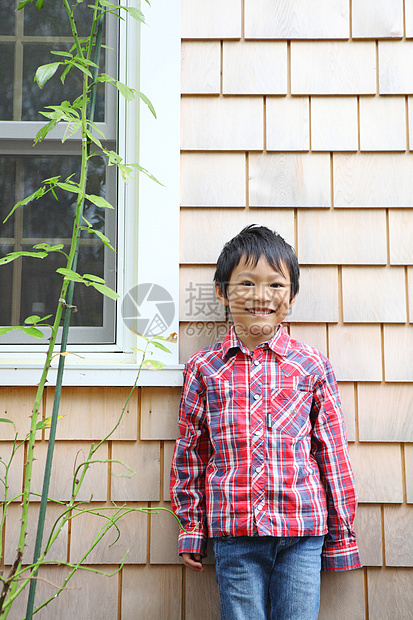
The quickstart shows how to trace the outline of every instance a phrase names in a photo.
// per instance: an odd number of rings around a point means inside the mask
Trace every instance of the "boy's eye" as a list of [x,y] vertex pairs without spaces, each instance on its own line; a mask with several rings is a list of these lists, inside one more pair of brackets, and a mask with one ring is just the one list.
[[240,283],[242,284],[240,285],[245,286],[254,286],[254,284],[250,281],[244,281]]
[[273,288],[279,288],[283,286],[281,283],[277,282],[276,283],[272,283],[270,286]]

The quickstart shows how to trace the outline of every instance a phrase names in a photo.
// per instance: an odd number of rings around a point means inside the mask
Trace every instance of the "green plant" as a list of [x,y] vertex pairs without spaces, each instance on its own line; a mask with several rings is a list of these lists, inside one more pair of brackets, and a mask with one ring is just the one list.
[[[104,440],[91,447],[88,457],[78,466],[75,474],[70,502],[64,506],[46,544],[42,545],[44,522],[64,366],[67,353],[67,337],[73,305],[74,284],[90,287],[115,300],[118,296],[101,277],[92,274],[78,274],[77,269],[77,258],[79,251],[79,239],[81,231],[95,234],[107,248],[114,250],[111,241],[100,231],[95,229],[83,214],[85,199],[99,207],[111,210],[112,206],[103,196],[87,193],[86,189],[89,161],[97,156],[106,158],[108,165],[116,165],[125,181],[136,171],[142,172],[156,181],[155,177],[138,163],[124,163],[118,154],[104,146],[100,130],[94,121],[94,114],[97,84],[102,83],[112,84],[127,101],[139,96],[155,116],[152,104],[143,93],[136,91],[98,69],[103,18],[107,13],[119,17],[126,13],[140,22],[145,22],[141,10],[112,3],[108,0],[92,0],[89,7],[93,14],[90,35],[85,38],[79,37],[76,24],[76,10],[83,0],[61,0],[71,27],[73,46],[68,52],[56,51],[59,60],[41,66],[36,70],[35,80],[40,88],[44,87],[50,78],[60,69],[62,84],[70,72],[77,71],[81,74],[82,90],[73,101],[64,101],[59,105],[48,106],[41,113],[49,120],[36,135],[35,144],[39,143],[60,123],[67,123],[63,141],[77,132],[81,133],[80,149],[81,161],[79,182],[74,181],[73,175],[63,179],[58,176],[45,179],[37,190],[17,203],[6,218],[10,217],[18,210],[50,193],[56,197],[56,188],[76,196],[76,208],[69,251],[65,253],[63,244],[38,243],[29,251],[12,252],[0,260],[0,265],[28,256],[43,259],[56,251],[66,257],[66,267],[56,269],[63,279],[53,323],[46,323],[53,315],[43,316],[33,315],[27,318],[24,325],[1,328],[0,335],[12,330],[19,330],[34,337],[44,337],[40,328],[50,328],[49,344],[33,408],[30,431],[27,437],[27,457],[25,465],[24,489],[21,496],[22,518],[16,557],[9,575],[0,577],[2,588],[0,594],[0,620],[5,620],[17,596],[30,584],[30,592],[26,619],[32,618],[37,573],[39,566],[48,563],[47,553],[66,523],[83,512],[98,514],[104,519],[104,523],[91,549],[85,551],[84,559],[110,528],[117,527],[117,522],[130,508],[112,506],[104,508],[81,508],[76,499],[88,468],[96,461],[95,454],[100,445],[109,438],[120,423],[129,400],[135,388],[143,365],[158,368],[159,363],[147,358],[151,345],[167,351],[159,336],[145,342],[137,377],[116,425]],[[27,533],[29,504],[31,492],[30,488],[36,432],[46,427],[50,428],[47,459],[42,494],[35,552],[33,562],[28,566],[22,567],[23,550]],[[64,315],[64,321],[61,345],[58,351],[59,359],[58,375],[52,416],[46,420],[39,420],[39,409],[52,360],[56,352],[56,337]],[[4,485],[5,497],[1,524],[3,529],[8,507],[15,498],[8,498],[8,476],[11,462],[17,450],[23,446],[16,434],[10,460],[2,463],[5,469]],[[70,566],[69,575],[63,587],[83,562]],[[31,4],[35,0],[21,0],[18,11]],[[36,0],[36,9],[42,10],[45,0]],[[12,420],[2,419],[1,423],[10,424]]]

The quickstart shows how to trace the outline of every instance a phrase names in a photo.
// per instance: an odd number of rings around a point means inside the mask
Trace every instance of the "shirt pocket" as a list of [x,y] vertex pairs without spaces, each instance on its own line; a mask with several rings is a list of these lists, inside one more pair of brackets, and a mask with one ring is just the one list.
[[271,393],[270,406],[271,424],[273,429],[293,437],[299,437],[307,435],[311,432],[311,426],[310,415],[313,398],[314,377],[310,376],[306,377],[292,377],[284,378],[281,385]]
[[207,415],[210,435],[213,444],[222,441],[227,445],[235,446],[235,438],[245,438],[247,434],[247,429],[248,411],[247,407],[248,401],[247,394],[241,388],[235,389],[232,382],[221,378],[209,377],[206,380]]

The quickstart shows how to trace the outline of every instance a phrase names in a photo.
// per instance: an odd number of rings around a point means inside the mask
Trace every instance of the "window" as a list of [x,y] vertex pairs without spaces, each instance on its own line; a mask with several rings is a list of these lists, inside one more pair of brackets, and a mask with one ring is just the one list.
[[[111,147],[115,145],[125,162],[138,161],[162,182],[162,187],[141,174],[138,182],[124,183],[117,178],[117,171],[96,157],[88,176],[91,193],[102,193],[117,209],[103,213],[91,205],[88,214],[116,244],[117,254],[102,248],[100,242],[88,236],[81,239],[80,272],[100,275],[121,295],[118,304],[97,294],[87,312],[82,312],[82,286],[75,287],[75,303],[79,308],[72,327],[71,350],[82,354],[82,358],[68,359],[64,377],[75,385],[81,372],[83,383],[130,384],[127,373],[112,373],[111,368],[131,369],[136,366],[135,339],[122,319],[121,302],[128,291],[141,282],[156,283],[170,291],[177,308],[178,270],[179,164],[179,69],[180,51],[179,28],[179,0],[168,0],[164,5],[145,8],[148,25],[139,28],[133,19],[107,21],[105,28],[106,44],[118,53],[107,51],[104,60],[107,72],[114,76],[117,70],[121,81],[149,96],[157,111],[157,120],[153,119],[145,105],[139,102],[125,102],[110,85],[99,96],[98,120]],[[42,8],[43,19],[36,24],[26,24],[23,12],[0,15],[0,45],[14,69],[14,87],[8,89],[0,105],[0,214],[2,218],[18,200],[29,193],[39,180],[52,176],[48,167],[55,164],[63,178],[73,169],[77,137],[61,143],[65,127],[57,127],[50,139],[32,149],[32,139],[44,122],[36,118],[34,110],[43,109],[37,91],[33,102],[30,66],[50,62],[39,58],[40,50],[67,44],[66,33],[56,34],[56,25],[45,17]],[[0,287],[8,301],[0,310],[0,324],[21,323],[29,314],[49,313],[48,300],[57,301],[52,282],[57,260],[51,255],[45,259],[20,259],[0,268]],[[17,210],[23,213],[0,227],[0,250],[1,256],[16,248],[30,248],[38,241],[56,242],[56,222],[69,228],[70,204],[56,203],[52,198],[52,207],[33,205]],[[0,368],[33,368],[33,374],[25,372],[23,380],[27,385],[36,382],[35,365],[41,361],[45,345],[23,341],[20,335],[15,341],[0,339]],[[2,374],[4,384],[20,383],[13,369],[11,379]],[[177,331],[177,309],[170,331]],[[178,360],[169,356],[165,361],[172,366]],[[0,71],[0,80],[7,80],[3,72],[4,62]],[[142,60],[137,62],[140,49]]]
[[[5,95],[0,104],[1,125],[0,186],[0,216],[2,222],[15,203],[38,189],[43,179],[59,175],[63,181],[79,168],[79,135],[61,143],[64,127],[60,127],[33,150],[32,145],[35,135],[46,120],[38,111],[67,99],[73,101],[82,91],[80,72],[71,70],[62,86],[58,71],[41,90],[33,80],[37,67],[57,59],[50,50],[68,51],[72,43],[69,23],[62,3],[46,3],[40,12],[31,3],[19,12],[6,11],[0,35],[0,48],[2,52],[1,88]],[[54,314],[62,279],[54,270],[65,265],[65,256],[54,252],[44,260],[32,258],[20,259],[0,268],[1,289],[5,292],[0,311],[0,324],[5,325],[20,325],[30,315]],[[69,246],[77,196],[57,189],[58,202],[50,192],[43,198],[17,210],[1,229],[0,256],[16,250],[31,250],[36,243],[62,244]],[[74,303],[79,310],[72,317],[71,342],[115,342],[115,303],[96,291],[76,286]],[[104,247],[96,236],[84,233],[80,242],[79,271],[104,277],[109,286],[116,288],[116,262],[114,253]],[[116,150],[117,94],[113,87],[99,86],[95,117],[106,136],[106,147]],[[116,171],[107,167],[104,158],[95,157],[90,160],[87,192],[105,196],[116,206]],[[104,46],[101,56],[102,69],[114,76],[117,72],[118,20],[109,14],[104,27]],[[85,217],[99,230],[116,242],[116,211],[100,208],[85,201]],[[75,8],[80,37],[90,31],[91,11],[85,2]],[[21,332],[13,331],[3,340],[13,343],[32,343],[31,339]]]

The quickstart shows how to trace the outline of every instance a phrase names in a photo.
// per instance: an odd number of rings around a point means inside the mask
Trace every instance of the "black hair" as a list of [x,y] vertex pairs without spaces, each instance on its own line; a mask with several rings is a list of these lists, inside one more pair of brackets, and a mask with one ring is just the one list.
[[261,256],[264,256],[268,263],[279,272],[283,273],[283,264],[287,267],[289,273],[291,285],[290,296],[290,303],[298,292],[300,271],[297,257],[293,248],[277,233],[264,226],[258,226],[253,224],[244,228],[233,238],[225,244],[218,259],[214,279],[223,295],[227,298],[228,284],[233,271],[239,263],[242,257],[255,266],[258,262]]

